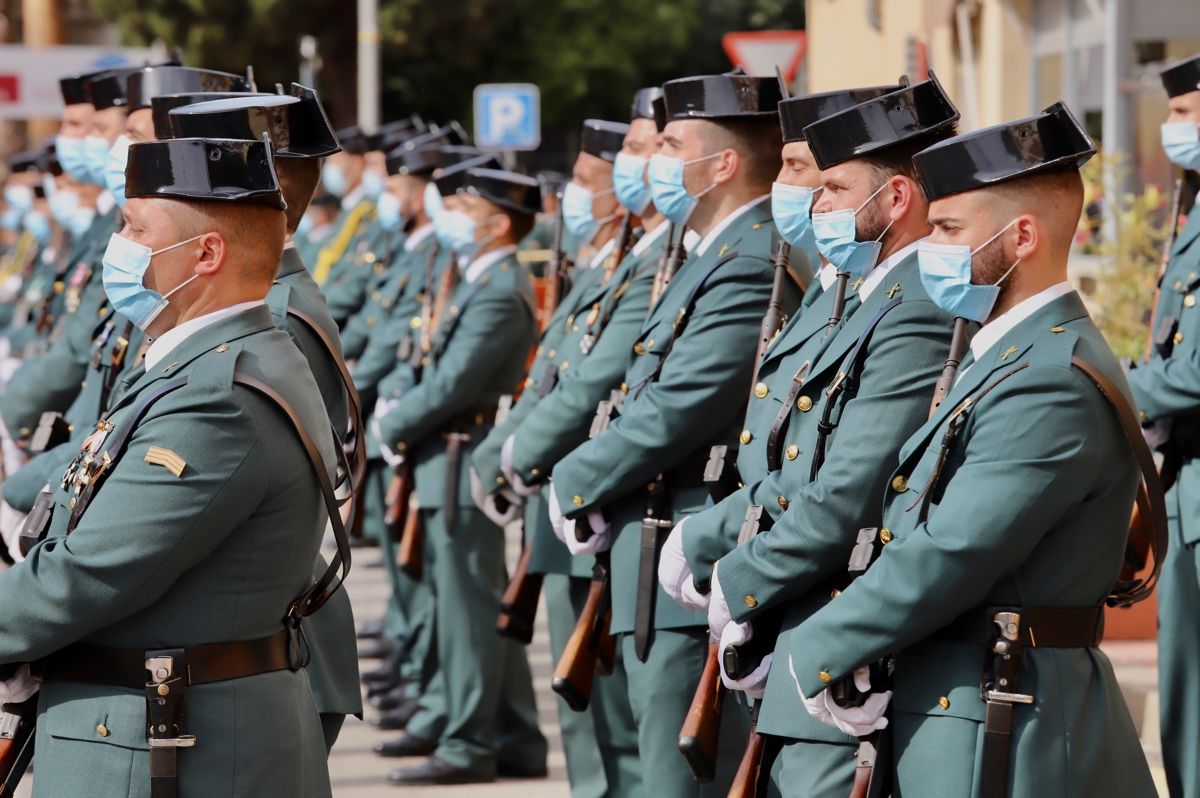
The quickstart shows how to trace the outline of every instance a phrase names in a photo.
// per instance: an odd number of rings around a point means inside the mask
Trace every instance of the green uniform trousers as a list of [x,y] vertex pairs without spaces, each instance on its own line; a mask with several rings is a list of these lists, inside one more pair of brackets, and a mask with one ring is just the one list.
[[[1178,514],[1178,482],[1167,496],[1170,530],[1170,539],[1157,592],[1159,625],[1158,652],[1162,754],[1171,798],[1200,798],[1200,742],[1194,732],[1200,728],[1200,691],[1196,690],[1196,673],[1200,663],[1200,632],[1194,622],[1196,609],[1200,606],[1200,563],[1195,546],[1183,542]],[[1193,622],[1179,623],[1183,618],[1192,618]]]
[[446,727],[439,740],[435,756],[449,764],[483,776],[495,775],[498,758],[515,769],[536,771],[546,767],[547,742],[539,730],[531,675],[524,646],[495,633],[500,597],[507,583],[504,533],[477,510],[459,506],[453,530],[447,530],[443,509],[421,510],[427,544],[425,568],[435,597],[435,622],[438,663],[446,698]]
[[[608,798],[643,795],[636,723],[629,702],[628,682],[622,660],[617,658],[612,675],[595,677],[589,708],[580,713],[573,710],[560,698],[556,700],[572,798]],[[552,573],[544,576],[544,590],[553,664],[558,662],[583,609],[590,586],[591,579]]]
[[619,635],[620,654],[627,672],[629,700],[637,727],[643,781],[656,795],[673,798],[726,796],[744,750],[748,732],[748,716],[740,701],[726,700],[723,706],[716,772],[713,782],[698,785],[677,746],[680,731],[703,671],[708,652],[708,632],[703,628],[656,629],[645,663],[636,658],[632,633]]
[[857,746],[811,741],[789,741],[785,740],[771,773],[772,793],[789,798],[823,798],[828,795],[841,798],[850,794],[855,772]]

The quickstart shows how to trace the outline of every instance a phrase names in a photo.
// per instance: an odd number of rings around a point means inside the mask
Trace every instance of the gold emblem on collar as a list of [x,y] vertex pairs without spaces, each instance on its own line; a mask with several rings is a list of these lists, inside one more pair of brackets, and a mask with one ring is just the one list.
[[1010,356],[1017,353],[1018,349],[1016,346],[1011,346],[1003,352],[1000,357],[1001,361],[1006,361]]
[[729,249],[729,244],[723,244],[720,249],[718,253],[718,257],[722,257],[726,254]]
[[860,277],[853,282],[851,286],[851,289],[857,292],[863,284],[864,279]]
[[887,299],[892,299],[901,289],[901,285],[897,283],[887,290]]

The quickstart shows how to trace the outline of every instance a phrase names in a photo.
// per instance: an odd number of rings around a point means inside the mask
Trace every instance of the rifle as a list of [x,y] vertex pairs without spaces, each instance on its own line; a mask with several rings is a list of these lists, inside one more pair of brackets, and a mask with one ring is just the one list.
[[733,779],[727,798],[756,798],[764,793],[765,781],[770,771],[763,768],[766,751],[766,737],[757,733],[757,721],[761,706],[761,700],[751,709],[751,721],[747,746]]
[[555,221],[551,258],[547,266],[545,276],[546,286],[540,311],[539,330],[544,332],[556,310],[563,292],[563,285],[569,261],[562,247],[565,223],[563,209],[560,195]]
[[1162,285],[1177,235],[1178,229],[1178,219],[1182,209],[1185,179],[1182,172],[1175,178],[1172,194],[1168,219],[1168,231],[1163,244],[1155,283],[1156,287],[1154,301],[1151,310],[1149,329],[1149,335],[1146,342],[1143,355],[1143,361],[1149,361],[1152,351],[1157,318],[1159,301],[1161,296]]
[[611,607],[609,587],[609,552],[597,553],[591,582],[585,604],[553,674],[552,688],[574,711],[583,711],[589,706],[592,687],[596,673],[606,675],[612,673],[616,656],[616,642],[609,630],[611,618]]
[[391,540],[397,543],[401,543],[406,520],[413,484],[412,469],[405,457],[402,462],[394,467],[392,477],[385,495],[385,505],[384,524],[385,530]]
[[[712,740],[710,753],[694,745],[684,753],[696,777],[714,771],[717,741],[719,736],[721,700],[712,701],[706,678],[711,671],[717,674],[716,690],[723,695],[725,689],[720,679],[720,657],[724,659],[727,672],[734,678],[750,673],[773,648],[773,638],[777,636],[779,619],[776,615],[760,622],[758,632],[753,640],[740,647],[730,646],[722,653],[716,644],[710,645],[709,656],[702,679],[694,695],[687,719],[702,725],[687,734],[687,729],[681,731],[680,747],[683,751],[685,735],[694,739]],[[789,243],[780,240],[773,258],[773,281],[772,292],[760,329],[751,385],[756,385],[762,357],[785,322],[782,306],[783,295],[788,277]],[[751,770],[756,774],[761,764],[764,740],[756,733],[752,733],[738,771],[741,781],[734,780],[746,790],[756,782],[746,780]],[[712,447],[704,480],[711,485],[736,485],[736,479],[722,478],[728,449],[724,444]],[[752,508],[753,518],[749,515],[739,535],[738,546],[757,533],[762,507]],[[715,502],[732,492],[731,486],[725,488],[709,487]],[[750,402],[756,399],[752,388]]]
[[423,575],[423,551],[424,531],[415,496],[410,496],[399,546],[397,550],[396,564],[412,578],[419,581]]
[[718,643],[710,640],[709,651],[696,693],[680,731],[678,746],[697,781],[703,783],[711,782],[714,777],[720,726],[720,719],[725,692],[721,679],[718,661]]
[[[652,308],[661,297],[680,266],[685,262],[687,254],[683,241],[686,230],[685,226],[672,224],[668,230],[668,240],[666,248],[653,282],[650,304]],[[675,239],[678,232],[678,240]]]
[[0,715],[0,784],[0,798],[9,798],[14,795],[18,785],[27,770],[33,757],[38,696],[36,694],[20,704],[5,704]]
[[495,630],[502,636],[514,639],[527,646],[532,640],[534,622],[543,582],[543,574],[531,574],[529,570],[532,553],[532,546],[526,542],[511,580],[501,598],[499,614]]
[[952,335],[950,351],[942,372],[936,384],[929,413],[930,419],[953,386],[962,357],[965,351],[968,320],[962,317],[956,317]]
[[836,276],[835,292],[830,317],[827,323],[825,335],[828,335],[832,330],[842,319],[844,315],[845,302],[847,289],[850,276],[848,272],[838,272]]

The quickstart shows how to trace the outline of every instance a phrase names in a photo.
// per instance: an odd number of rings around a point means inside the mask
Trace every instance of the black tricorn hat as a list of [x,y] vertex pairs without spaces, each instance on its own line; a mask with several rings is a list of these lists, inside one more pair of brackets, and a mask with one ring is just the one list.
[[643,118],[655,120],[654,105],[654,99],[662,97],[663,93],[662,88],[658,86],[639,88],[635,93],[631,108],[630,121]]
[[938,142],[915,155],[913,160],[923,192],[929,201],[962,192],[982,188],[1044,172],[1066,169],[1077,170],[1096,153],[1096,147],[1067,106],[1060,101],[1053,104],[1039,114],[971,132]]
[[611,163],[615,161],[618,152],[622,149],[624,140],[630,129],[629,124],[592,119],[584,120],[581,138],[581,151]]
[[195,200],[256,203],[285,208],[269,148],[263,141],[188,138],[130,144],[126,169],[126,194],[127,198],[156,197]]
[[272,96],[255,92],[199,92],[162,95],[153,96],[150,101],[155,134],[156,139],[164,140],[175,138],[170,117],[170,112],[175,109],[189,105],[223,99]]
[[431,123],[425,132],[405,139],[397,144],[388,155],[395,154],[397,149],[408,150],[413,150],[435,146],[470,146],[469,138],[459,123],[454,121],[444,124]]
[[427,127],[418,115],[414,114],[385,124],[380,126],[376,132],[367,136],[368,150],[388,152],[412,137],[419,135],[427,131]]
[[127,88],[129,78],[140,68],[124,68],[101,73],[93,77],[85,83],[85,88],[92,104],[96,110],[102,110],[113,107],[125,107],[127,103]]
[[438,169],[433,175],[433,180],[440,195],[444,197],[453,195],[464,185],[467,172],[473,169],[499,169],[500,165],[494,155],[488,153],[484,153]]
[[336,131],[336,136],[343,151],[352,154],[360,155],[365,154],[368,150],[368,139],[366,135],[359,126],[350,126]]
[[784,143],[806,140],[803,131],[805,127],[819,120],[885,94],[902,89],[906,84],[866,87],[798,96],[784,99],[778,105],[778,110]]
[[444,168],[483,154],[475,147],[455,146],[433,146],[410,150],[401,147],[389,154],[386,162],[388,175],[407,175],[419,177],[430,177],[438,168]]
[[473,168],[466,171],[462,186],[458,189],[458,193],[468,194],[482,198],[508,211],[533,215],[541,210],[540,186],[536,179],[514,172],[496,169]]
[[86,89],[87,82],[110,71],[106,69],[66,76],[59,80],[60,90],[65,105],[80,104],[91,104],[92,100]]
[[843,162],[868,155],[903,142],[953,126],[961,116],[931,70],[928,80],[885,94],[824,118],[806,127],[804,133],[818,167],[826,169]]
[[1173,98],[1193,91],[1200,90],[1200,55],[1194,55],[1169,64],[1160,73],[1160,78],[1169,97]]
[[652,104],[653,118],[658,132],[662,133],[666,126],[668,121],[665,99],[662,95],[653,99]]
[[763,117],[776,114],[778,102],[782,99],[781,89],[776,78],[755,77],[737,73],[690,77],[669,81],[662,85],[668,121],[698,118],[716,119],[734,117]]
[[155,66],[138,69],[127,78],[126,105],[130,111],[152,107],[151,98],[160,95],[203,92],[246,92],[250,88],[244,76],[219,71],[179,66]]
[[275,94],[215,100],[181,107],[169,113],[174,137],[261,140],[264,133],[268,133],[276,157],[311,158],[327,156],[339,150],[337,138],[314,93],[305,98]]

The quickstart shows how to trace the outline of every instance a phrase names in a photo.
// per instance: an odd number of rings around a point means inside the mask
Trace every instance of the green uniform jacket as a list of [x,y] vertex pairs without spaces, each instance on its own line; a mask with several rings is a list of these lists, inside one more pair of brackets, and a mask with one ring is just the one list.
[[[773,520],[783,513],[777,499],[786,492],[783,482],[798,486],[808,482],[815,430],[809,430],[805,447],[799,444],[809,416],[820,417],[818,402],[833,375],[828,369],[818,374],[811,368],[838,335],[828,325],[836,292],[821,290],[819,281],[813,280],[818,289],[807,291],[804,301],[809,303],[791,318],[767,350],[760,365],[757,382],[752,391],[737,452],[737,467],[742,487],[703,512],[689,518],[685,526],[684,549],[697,584],[709,581],[713,564],[734,547],[748,507],[758,504]],[[767,445],[771,428],[799,378],[804,388],[791,402],[783,437],[784,470],[771,472],[767,464]],[[861,302],[852,286],[848,286],[841,324],[854,317]]]
[[[825,446],[825,460],[815,481],[809,480],[819,421],[829,399],[825,398],[793,426],[803,457],[785,462],[784,473],[768,489],[782,492],[757,498],[775,506],[775,526],[722,557],[719,566],[720,584],[734,616],[741,622],[761,617],[763,612],[783,613],[775,667],[771,672],[758,726],[767,734],[829,742],[848,742],[846,735],[814,719],[794,705],[795,688],[785,664],[791,630],[829,600],[832,590],[843,587],[849,554],[860,528],[881,526],[881,506],[871,499],[875,487],[891,477],[900,448],[927,419],[934,386],[948,356],[954,321],[930,300],[922,285],[915,252],[891,268],[812,366],[815,383],[828,385],[842,369],[844,359],[878,317],[879,321],[869,337],[855,395],[836,397],[838,427]],[[879,311],[897,300],[901,301],[880,318]]]
[[342,207],[333,225],[333,233],[323,241],[318,253],[314,268],[319,268],[319,263],[328,248],[336,246],[343,237],[347,237],[338,259],[331,264],[327,273],[320,283],[322,288],[335,286],[356,257],[366,251],[368,244],[367,239],[375,227],[374,221],[376,215],[374,204],[364,198],[348,209]]
[[[351,317],[342,330],[341,337],[344,355],[351,361],[362,355],[380,328],[386,324],[398,307],[413,280],[424,281],[425,259],[412,255],[416,247],[408,248],[404,242],[397,246],[378,283],[374,284],[360,310]],[[430,226],[428,235],[421,238],[419,244],[429,244],[434,240]]]
[[[1173,426],[1173,437],[1193,439],[1200,430],[1200,312],[1196,305],[1196,295],[1200,285],[1200,209],[1194,209],[1176,239],[1167,271],[1164,276],[1156,317],[1160,325],[1164,319],[1173,318],[1178,322],[1173,338],[1169,333],[1163,345],[1156,346],[1150,361],[1129,372],[1128,379],[1143,421],[1168,420]],[[1168,501],[1171,516],[1178,519],[1182,543],[1192,546],[1200,540],[1200,458],[1183,457],[1179,475]]]
[[433,338],[429,364],[424,369],[421,381],[401,395],[397,405],[377,420],[383,442],[394,449],[407,451],[413,462],[417,501],[423,510],[442,508],[446,503],[447,460],[445,435],[453,425],[471,436],[463,447],[456,494],[460,506],[473,507],[468,470],[472,448],[492,428],[489,420],[479,423],[476,414],[491,414],[502,395],[511,393],[520,381],[535,334],[532,287],[527,270],[510,254],[487,267],[473,282],[461,281]]
[[[730,223],[700,256],[693,254],[679,270],[643,324],[624,381],[629,389],[620,414],[599,436],[586,442],[554,466],[552,488],[564,513],[574,517],[602,508],[611,527],[612,632],[621,633],[633,631],[642,524],[646,509],[647,485],[663,472],[669,496],[671,518],[677,521],[702,510],[709,496],[699,477],[712,445],[736,441],[750,379],[757,337],[771,292],[772,227],[769,202],[759,202]],[[657,587],[654,626],[661,629],[704,625],[704,614],[683,609]],[[784,297],[784,312],[793,312],[800,297]]]
[[[304,360],[284,333],[275,330],[268,309],[260,306],[226,318],[188,338],[151,372],[135,371],[109,417],[119,429],[149,391],[183,374],[189,383],[158,400],[137,424],[125,453],[117,459],[69,538],[64,538],[69,512],[67,490],[59,488],[49,539],[33,548],[28,559],[0,576],[0,595],[14,611],[0,630],[0,662],[34,661],[76,641],[139,650],[254,639],[277,632],[287,604],[310,584],[313,564],[327,519],[314,473],[286,417],[268,399],[231,383],[235,370],[257,377],[284,395],[310,430],[321,430],[329,422],[320,395]],[[329,796],[330,792],[321,728],[305,674],[287,670],[188,688],[188,731],[197,737],[196,746],[179,753],[181,794],[213,796]],[[40,759],[56,766],[38,769],[34,795],[149,796],[144,691],[48,679],[41,687],[37,744]],[[170,450],[186,463],[180,475],[145,460],[151,445]],[[313,433],[327,467],[335,461],[331,437]]]
[[[897,793],[950,797],[975,794],[984,708],[979,689],[985,647],[935,639],[935,633],[961,614],[978,606],[1087,607],[1100,605],[1113,586],[1122,560],[1137,475],[1135,460],[1109,404],[1084,374],[1069,364],[1075,353],[1124,386],[1121,370],[1075,292],[1051,301],[1007,333],[975,362],[968,356],[959,380],[937,412],[903,447],[893,475],[873,488],[884,492],[883,522],[892,536],[876,562],[838,597],[796,628],[786,652],[776,652],[776,669],[794,675],[792,686],[810,697],[859,666],[896,651],[891,720],[898,771]],[[1145,757],[1108,659],[1098,649],[1026,647],[1019,690],[1035,697],[1033,706],[1015,706],[1010,788],[1012,796],[1155,796]],[[971,397],[924,519],[918,499],[929,485],[948,420]],[[1028,365],[981,397],[981,391],[1019,365]],[[798,693],[792,692],[791,712],[803,712]]]
[[347,254],[335,268],[334,272],[323,288],[331,315],[340,327],[344,327],[351,317],[362,309],[372,285],[386,277],[388,263],[402,243],[403,234],[395,234],[383,229],[376,221],[368,225],[357,243],[353,254]]
[[[581,294],[573,323],[559,341],[557,361],[560,377],[552,389],[514,431],[513,467],[529,485],[549,474],[555,463],[587,440],[597,405],[619,387],[629,362],[631,348],[639,335],[648,311],[654,275],[667,240],[667,224],[660,226],[658,238],[639,254],[628,253],[606,285],[592,280]],[[533,549],[529,568],[536,573],[556,573],[591,576],[590,557],[574,557],[552,531],[544,504],[537,502],[525,518]],[[588,323],[595,308],[595,320],[608,319],[600,335],[590,339],[594,325]],[[584,355],[581,345],[584,340],[592,341],[590,351]]]

